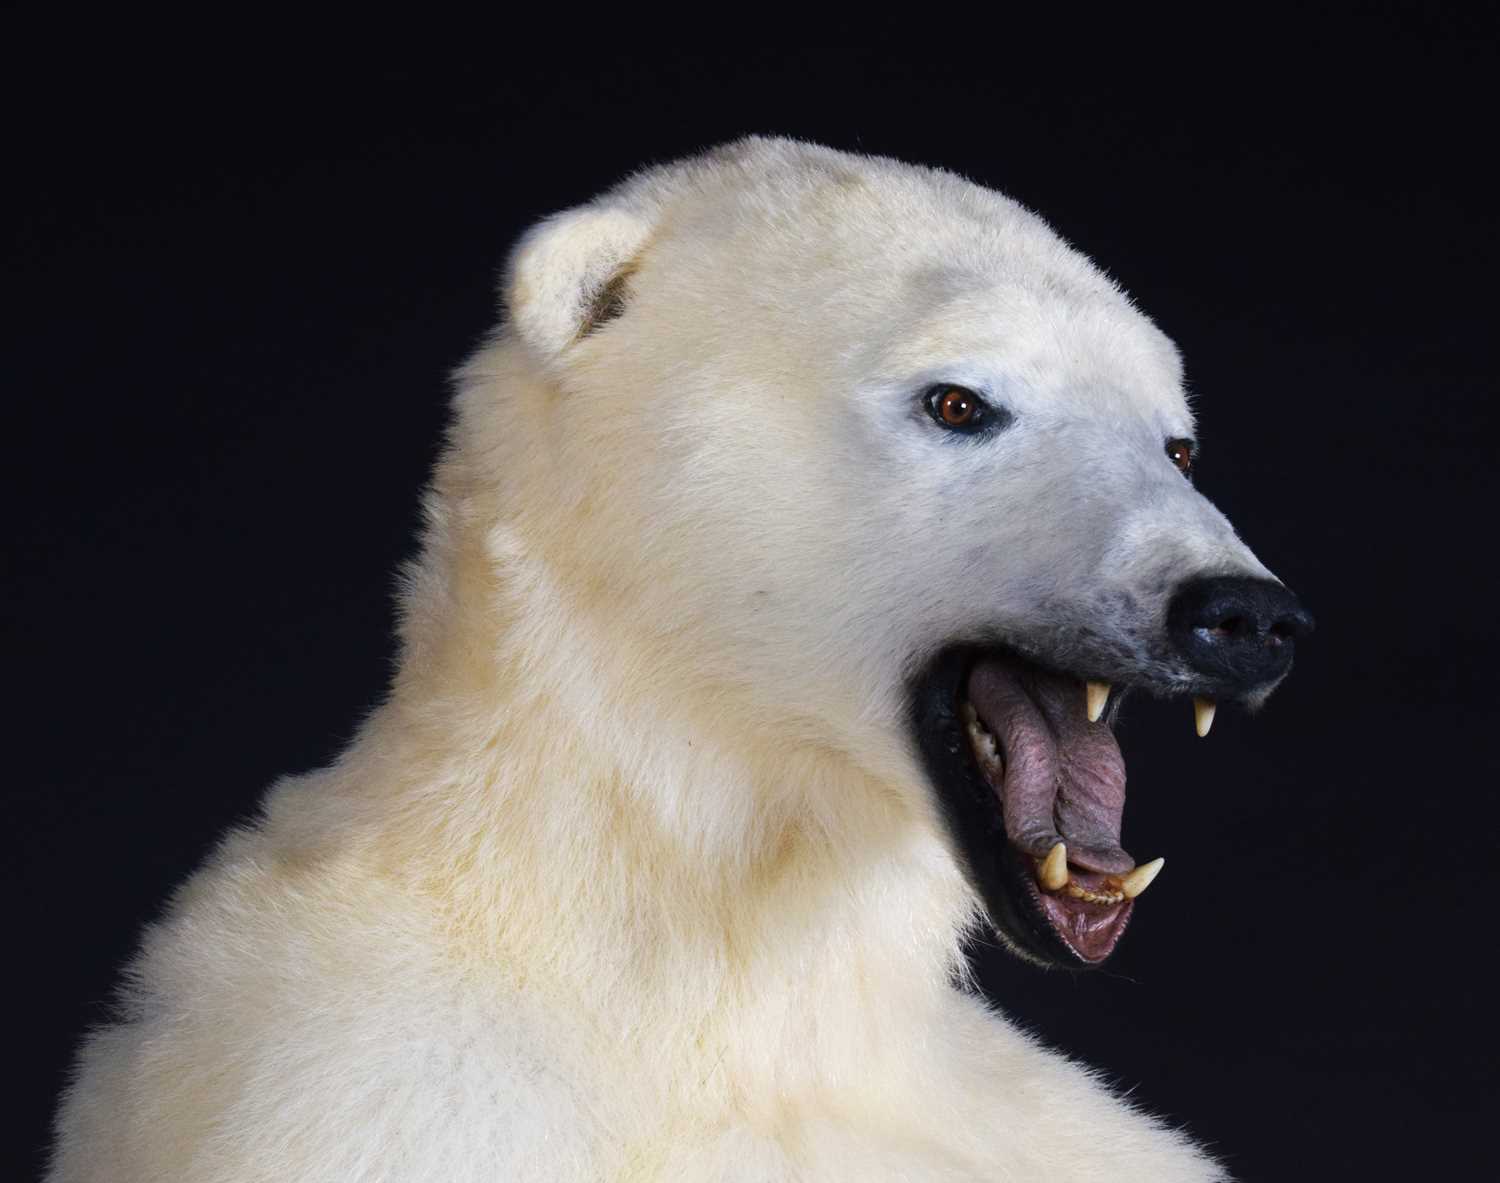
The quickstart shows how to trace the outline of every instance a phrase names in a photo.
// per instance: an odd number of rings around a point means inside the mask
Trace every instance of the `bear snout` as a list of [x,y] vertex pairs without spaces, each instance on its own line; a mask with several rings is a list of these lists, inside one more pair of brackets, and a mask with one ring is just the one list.
[[1315,620],[1294,594],[1276,580],[1238,576],[1193,579],[1180,586],[1168,607],[1167,630],[1173,646],[1194,674],[1204,677],[1218,693],[1245,693],[1275,682],[1290,669],[1297,639],[1305,638],[1313,629]]

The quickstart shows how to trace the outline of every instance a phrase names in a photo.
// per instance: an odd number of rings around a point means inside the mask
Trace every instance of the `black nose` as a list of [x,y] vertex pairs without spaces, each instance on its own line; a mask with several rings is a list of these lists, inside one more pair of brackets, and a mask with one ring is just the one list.
[[1220,693],[1249,691],[1284,676],[1291,663],[1296,640],[1313,631],[1314,619],[1291,592],[1273,580],[1242,577],[1215,577],[1190,581],[1181,586],[1169,607],[1167,625],[1172,642],[1194,671],[1211,681]]

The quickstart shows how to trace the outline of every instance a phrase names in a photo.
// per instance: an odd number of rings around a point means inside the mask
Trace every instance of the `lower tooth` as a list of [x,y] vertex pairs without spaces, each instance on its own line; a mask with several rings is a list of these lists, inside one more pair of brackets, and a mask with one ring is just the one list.
[[1068,871],[1066,845],[1059,841],[1051,849],[1045,859],[1041,860],[1038,867],[1038,882],[1044,890],[1055,892],[1063,889],[1071,885]]
[[1072,898],[1087,902],[1102,904],[1117,904],[1124,901],[1125,895],[1119,891],[1093,891],[1075,882],[1070,879],[1063,889],[1065,893]]
[[1140,865],[1124,876],[1121,882],[1121,890],[1125,896],[1132,899],[1145,891],[1164,866],[1164,858],[1158,858],[1145,864]]

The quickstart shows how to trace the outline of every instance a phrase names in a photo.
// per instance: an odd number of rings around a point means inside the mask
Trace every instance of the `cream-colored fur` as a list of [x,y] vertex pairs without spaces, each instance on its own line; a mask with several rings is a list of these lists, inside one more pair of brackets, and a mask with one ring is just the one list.
[[[978,915],[912,748],[904,687],[916,660],[981,619],[1053,637],[1085,616],[1134,645],[1147,627],[1119,594],[1176,565],[1261,570],[1163,455],[1160,441],[1191,429],[1174,349],[1104,277],[1022,208],[953,176],[783,141],[751,140],[635,178],[594,203],[541,224],[520,243],[506,279],[506,325],[460,373],[452,438],[429,493],[427,541],[403,589],[402,661],[390,695],[335,766],[276,786],[257,825],[230,836],[146,935],[116,1023],[91,1036],[59,1117],[52,1183],[551,1180],[1172,1181],[1223,1177],[1204,1154],[958,988],[960,936]],[[916,410],[915,390],[940,377],[985,387],[1016,412],[1016,427],[989,445],[951,439]],[[594,327],[592,304],[621,275],[625,313]]]

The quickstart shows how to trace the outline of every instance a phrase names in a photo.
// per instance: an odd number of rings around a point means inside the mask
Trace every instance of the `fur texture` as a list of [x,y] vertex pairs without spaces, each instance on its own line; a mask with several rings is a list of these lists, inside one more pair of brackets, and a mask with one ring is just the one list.
[[[390,695],[334,767],[276,785],[256,826],[230,836],[145,936],[114,1024],[91,1035],[60,1113],[51,1183],[584,1180],[1188,1181],[1224,1177],[1211,1159],[957,988],[960,942],[978,907],[943,831],[907,728],[907,677],[951,637],[985,632],[1056,650],[1083,634],[1126,675],[1155,662],[1164,599],[1181,570],[1264,571],[1163,454],[1162,440],[1193,434],[1174,347],[1102,274],[1016,203],[950,175],[784,141],[750,140],[634,178],[592,204],[541,223],[518,245],[505,280],[506,325],[460,372],[450,444],[430,489],[425,546],[403,585],[402,661]],[[1014,413],[1014,426],[984,442],[949,436],[921,413],[919,391],[938,379],[968,384]]]

